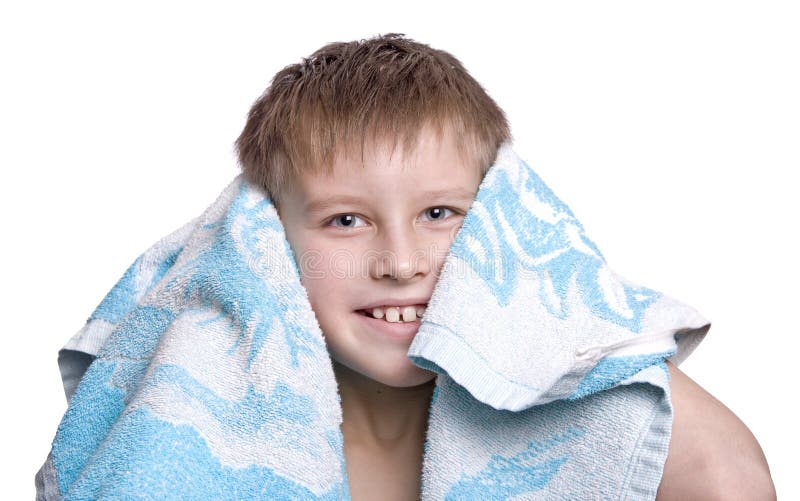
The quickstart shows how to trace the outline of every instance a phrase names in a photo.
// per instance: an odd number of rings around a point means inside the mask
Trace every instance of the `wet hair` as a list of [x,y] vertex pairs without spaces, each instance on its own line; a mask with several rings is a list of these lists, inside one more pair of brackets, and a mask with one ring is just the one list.
[[451,132],[462,160],[478,169],[482,176],[494,162],[499,146],[511,138],[508,122],[502,110],[454,56],[397,34],[387,34],[369,39],[327,44],[300,62],[286,67],[277,73],[269,86],[251,107],[246,124],[235,145],[245,179],[264,188],[276,202],[291,182],[304,172],[329,172],[337,155],[352,153],[359,146],[363,160],[364,146],[388,140],[394,150],[399,142],[405,152],[414,151],[421,130],[432,130],[441,138],[445,131]]

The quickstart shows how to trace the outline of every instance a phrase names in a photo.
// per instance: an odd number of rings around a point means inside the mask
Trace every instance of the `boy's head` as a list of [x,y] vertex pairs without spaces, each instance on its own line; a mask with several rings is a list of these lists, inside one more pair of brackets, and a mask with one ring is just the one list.
[[303,172],[329,172],[336,155],[362,155],[365,148],[384,141],[412,152],[422,130],[440,134],[447,128],[454,134],[459,152],[465,163],[477,169],[482,177],[493,162],[500,144],[510,139],[510,131],[504,113],[453,55],[395,34],[389,34],[365,40],[327,44],[302,62],[288,66],[276,74],[270,86],[251,108],[246,125],[236,142],[240,164],[245,176],[250,182],[263,187],[277,204],[292,182]]
[[357,374],[390,386],[405,387],[427,383],[436,375],[411,363],[406,354],[435,285],[446,254],[501,143],[509,139],[508,124],[499,108],[451,55],[397,36],[389,35],[365,41],[327,45],[302,63],[280,71],[267,91],[253,106],[246,127],[237,142],[243,170],[249,181],[264,187],[276,203],[305,288],[337,370],[337,376]]

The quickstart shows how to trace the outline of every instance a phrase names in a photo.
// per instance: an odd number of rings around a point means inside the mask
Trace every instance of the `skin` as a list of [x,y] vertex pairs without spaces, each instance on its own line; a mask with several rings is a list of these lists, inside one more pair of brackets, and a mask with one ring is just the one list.
[[[368,145],[363,155],[339,155],[330,174],[305,174],[294,180],[288,191],[282,194],[277,206],[289,241],[300,267],[301,279],[324,335],[332,360],[340,393],[343,415],[342,432],[352,499],[415,499],[419,496],[424,439],[436,374],[412,365],[406,354],[411,341],[389,338],[367,325],[357,310],[377,300],[387,298],[430,298],[446,255],[480,184],[480,174],[462,160],[448,131],[441,138],[429,130],[421,133],[417,148],[411,152],[394,150],[387,144]],[[764,454],[750,431],[732,412],[668,361],[674,417],[672,436],[657,499],[776,499]],[[309,206],[333,195],[348,195],[354,199],[311,212]],[[433,197],[427,191],[446,190],[454,192]]]
[[673,418],[672,434],[659,490],[656,499],[660,501],[697,499],[752,500],[775,500],[776,495],[766,458],[755,437],[736,415],[669,361],[667,361],[671,379],[670,384]]
[[[435,373],[414,366],[406,355],[411,341],[390,338],[368,325],[358,310],[377,300],[389,298],[422,298],[424,304],[430,298],[446,255],[481,182],[479,171],[465,166],[449,133],[440,138],[430,131],[422,134],[416,149],[410,154],[383,143],[366,147],[363,164],[360,156],[336,158],[331,175],[302,175],[280,199],[278,208],[288,239],[300,267],[301,278],[331,354],[339,388],[343,413],[342,429],[351,492],[354,499],[413,499],[419,495],[422,454],[430,401],[435,384]],[[310,211],[309,205],[333,195],[349,195],[359,200]],[[434,197],[429,193],[436,190],[453,191]]]

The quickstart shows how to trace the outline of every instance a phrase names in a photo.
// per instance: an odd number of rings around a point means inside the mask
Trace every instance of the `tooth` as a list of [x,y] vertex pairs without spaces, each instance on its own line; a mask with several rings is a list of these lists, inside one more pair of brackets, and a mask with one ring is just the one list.
[[410,322],[416,320],[416,316],[417,316],[415,308],[412,306],[407,306],[403,308],[402,312],[403,322]]
[[424,314],[426,310],[425,306],[420,308],[418,308],[416,313],[417,317],[421,318]]
[[372,313],[373,317],[378,319],[383,318],[384,314],[384,312],[382,308],[377,307],[372,310]]
[[391,307],[386,309],[385,313],[386,319],[386,321],[391,322],[398,322],[399,320],[400,314],[398,309],[394,307]]

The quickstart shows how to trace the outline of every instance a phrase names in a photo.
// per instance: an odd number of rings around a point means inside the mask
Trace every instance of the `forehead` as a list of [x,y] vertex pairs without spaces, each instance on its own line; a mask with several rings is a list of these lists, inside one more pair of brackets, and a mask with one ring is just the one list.
[[338,149],[330,165],[318,166],[299,173],[289,184],[287,194],[305,204],[314,204],[323,199],[354,197],[372,194],[389,199],[396,194],[413,192],[415,196],[428,196],[439,198],[448,193],[464,198],[473,199],[481,180],[482,173],[474,159],[470,159],[460,150],[453,134],[446,130],[440,134],[429,129],[421,132],[413,148],[407,152],[400,141],[380,140]]
[[304,209],[310,211],[318,211],[336,204],[370,197],[388,203],[400,197],[425,200],[454,199],[458,201],[472,201],[481,179],[481,172],[471,162],[464,159],[452,136],[448,134],[421,134],[413,150],[407,151],[400,145],[386,140],[368,144],[363,148],[350,148],[339,153],[328,168],[302,173],[293,184],[294,196],[299,197]]

